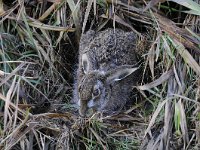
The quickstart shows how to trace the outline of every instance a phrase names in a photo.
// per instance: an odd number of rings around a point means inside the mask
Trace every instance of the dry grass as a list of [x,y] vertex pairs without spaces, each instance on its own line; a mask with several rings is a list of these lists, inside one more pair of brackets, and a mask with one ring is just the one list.
[[[173,0],[165,2],[166,1],[151,0],[150,2],[129,0],[90,0],[86,1],[60,0],[19,0],[13,1],[0,0],[0,115],[0,149],[47,149],[52,150],[81,149],[149,149],[200,149],[200,77],[199,57],[200,53],[200,5],[198,0],[194,2],[190,0],[182,1]],[[136,88],[140,93],[132,107],[118,115],[112,116],[104,116],[96,114],[84,120],[78,117],[77,106],[71,103],[73,79],[74,72],[76,68],[78,45],[81,33],[91,28],[98,31],[109,27],[120,28],[130,31],[131,30],[140,36],[138,43],[138,51],[142,56],[144,61],[143,70],[143,81]]]

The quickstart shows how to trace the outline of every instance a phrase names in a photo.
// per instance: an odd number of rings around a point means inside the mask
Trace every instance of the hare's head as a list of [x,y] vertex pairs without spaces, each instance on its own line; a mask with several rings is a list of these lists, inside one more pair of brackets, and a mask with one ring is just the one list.
[[79,114],[84,117],[86,113],[89,108],[93,108],[93,109],[102,111],[106,106],[112,94],[111,95],[110,85],[114,82],[118,82],[122,80],[138,69],[133,67],[132,65],[125,65],[117,67],[114,69],[108,71],[96,70],[90,70],[90,63],[86,54],[82,54],[82,67],[84,74],[82,78],[78,84],[79,106],[80,104]]

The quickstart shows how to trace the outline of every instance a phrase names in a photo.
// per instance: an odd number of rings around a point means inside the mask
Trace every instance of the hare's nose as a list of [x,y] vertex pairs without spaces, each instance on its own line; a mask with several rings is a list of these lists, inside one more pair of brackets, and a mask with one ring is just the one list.
[[79,109],[79,114],[81,117],[85,117],[86,115],[86,111],[88,110]]
[[81,117],[85,117],[87,109],[88,109],[87,106],[87,102],[85,101],[81,101],[80,99],[80,105],[79,114]]

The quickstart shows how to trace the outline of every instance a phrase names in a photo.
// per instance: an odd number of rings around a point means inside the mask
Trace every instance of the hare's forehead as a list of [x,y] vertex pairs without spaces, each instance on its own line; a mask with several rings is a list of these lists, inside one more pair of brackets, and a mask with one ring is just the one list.
[[83,91],[83,89],[87,89],[91,90],[96,83],[98,79],[94,76],[89,76],[87,75],[82,78],[80,84],[79,82],[79,86]]
[[94,71],[96,72],[91,72],[87,74],[84,76],[83,77],[84,82],[93,83],[91,82],[96,82],[97,80],[101,80],[102,76],[101,78],[102,75],[98,72]]
[[87,74],[89,75],[85,75],[82,79],[82,83],[83,82],[86,84],[94,84],[94,81],[95,83],[98,79],[99,78],[95,75],[93,75]]
[[82,82],[79,83],[79,95],[81,100],[87,100],[91,99],[91,95],[94,85],[94,83],[89,80],[86,80],[84,77],[82,81]]
[[100,87],[101,85],[102,87],[102,83],[103,84],[101,80],[98,76],[93,75],[89,75],[89,74],[85,76],[84,76],[79,84],[79,86],[82,90],[87,89],[89,91],[90,91],[96,86]]

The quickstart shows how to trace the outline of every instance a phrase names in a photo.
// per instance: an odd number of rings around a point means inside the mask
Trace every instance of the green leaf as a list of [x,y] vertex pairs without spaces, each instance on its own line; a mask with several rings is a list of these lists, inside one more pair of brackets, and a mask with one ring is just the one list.
[[200,5],[197,3],[191,0],[168,0],[176,3],[177,3],[190,9],[191,9],[190,13],[191,12],[195,13],[195,15],[200,15]]
[[191,10],[187,11],[181,11],[188,14],[199,15],[200,15],[200,12],[194,10]]
[[181,122],[180,109],[176,101],[175,107],[175,111],[174,118],[176,133],[179,134],[180,134],[180,122],[181,124],[180,120]]

